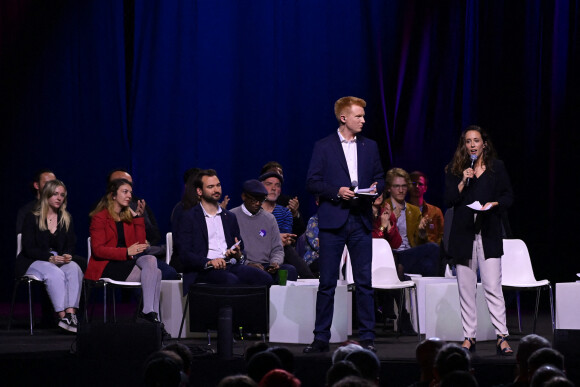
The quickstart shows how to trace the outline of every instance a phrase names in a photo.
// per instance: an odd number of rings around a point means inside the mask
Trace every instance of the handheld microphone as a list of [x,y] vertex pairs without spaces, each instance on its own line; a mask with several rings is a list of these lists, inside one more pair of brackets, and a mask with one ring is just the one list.
[[[471,167],[473,170],[474,164],[477,159],[478,158],[476,154],[472,154],[470,155],[471,161],[470,169]],[[470,183],[471,179],[472,178],[467,178],[465,187],[468,187]]]
[[[236,258],[231,258],[229,259],[225,258],[226,260],[226,266],[229,265],[233,265],[237,264],[237,262]],[[209,265],[209,266],[204,267],[204,270],[210,270],[215,269],[213,265]]]
[[354,179],[351,183],[351,186],[348,188],[352,191],[354,191],[355,188],[358,187],[358,182],[355,180]]

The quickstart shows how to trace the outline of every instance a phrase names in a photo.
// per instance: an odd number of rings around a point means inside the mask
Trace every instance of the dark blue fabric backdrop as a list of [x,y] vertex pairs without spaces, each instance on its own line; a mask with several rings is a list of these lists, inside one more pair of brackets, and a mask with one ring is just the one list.
[[[85,253],[89,207],[104,193],[106,172],[120,166],[131,169],[137,194],[145,198],[156,214],[163,234],[169,230],[169,214],[181,195],[183,171],[192,166],[216,168],[233,205],[238,205],[242,181],[257,177],[262,164],[275,159],[285,166],[285,192],[299,195],[305,215],[313,213],[312,199],[304,193],[304,179],[314,141],[337,129],[332,109],[335,99],[345,95],[357,95],[368,100],[366,135],[379,141],[385,170],[395,165],[409,170],[420,169],[430,175],[429,202],[441,204],[443,168],[451,157],[460,131],[468,124],[477,122],[488,129],[510,172],[516,192],[516,203],[509,216],[516,236],[527,241],[534,254],[534,263],[542,278],[571,279],[570,274],[580,270],[573,257],[572,230],[566,225],[574,209],[562,210],[562,201],[573,206],[571,195],[578,194],[577,173],[570,176],[569,167],[578,164],[577,152],[571,145],[578,141],[579,1],[431,1],[298,1],[266,0],[241,2],[233,0],[201,1],[158,0],[28,1],[0,1],[0,74],[1,178],[6,182],[2,197],[9,210],[0,220],[2,246],[6,246],[1,280],[6,291],[11,278],[14,238],[14,219],[19,206],[31,199],[27,187],[36,168],[49,167],[68,185],[70,209],[76,221],[80,253]],[[548,259],[558,250],[558,266]]]

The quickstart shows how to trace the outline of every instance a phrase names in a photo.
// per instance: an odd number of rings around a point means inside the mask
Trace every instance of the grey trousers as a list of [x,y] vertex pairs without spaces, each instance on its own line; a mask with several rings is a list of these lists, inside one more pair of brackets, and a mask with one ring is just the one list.
[[42,261],[38,260],[33,262],[28,269],[26,274],[34,275],[44,282],[50,299],[56,312],[64,311],[67,308],[78,308],[80,299],[83,274],[81,269],[74,261],[60,266],[54,264],[47,261]]
[[143,307],[142,311],[146,314],[152,312],[159,314],[159,307],[161,283],[162,275],[157,266],[157,260],[155,256],[151,255],[144,255],[137,259],[136,264],[126,281],[135,282],[141,282],[143,297]]
[[496,334],[507,335],[508,331],[506,324],[506,316],[505,303],[503,295],[501,283],[502,278],[501,265],[501,258],[491,258],[485,259],[484,255],[481,235],[477,234],[474,241],[472,257],[469,261],[468,266],[457,264],[457,274],[463,330],[464,337],[472,338],[476,338],[477,318],[476,296],[477,292],[477,269],[479,268],[482,283],[488,308],[490,313],[492,323],[495,329]]

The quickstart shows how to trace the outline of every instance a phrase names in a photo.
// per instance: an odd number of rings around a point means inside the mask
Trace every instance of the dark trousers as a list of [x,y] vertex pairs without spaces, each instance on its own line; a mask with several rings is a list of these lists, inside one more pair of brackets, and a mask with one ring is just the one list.
[[197,273],[196,283],[224,284],[233,285],[242,285],[269,286],[273,284],[273,279],[271,275],[265,271],[241,264],[237,264],[233,265],[227,265],[226,269],[220,270],[213,269],[203,270]]
[[316,318],[314,333],[315,339],[329,343],[334,307],[334,297],[337,281],[339,277],[339,267],[344,247],[347,246],[352,262],[353,275],[356,288],[355,295],[356,299],[357,313],[359,320],[359,340],[374,340],[375,335],[374,330],[375,321],[373,292],[371,277],[372,253],[372,239],[371,232],[366,228],[359,215],[350,214],[346,223],[340,229],[320,229],[319,233],[320,249],[319,261],[320,277],[319,289],[317,293]]

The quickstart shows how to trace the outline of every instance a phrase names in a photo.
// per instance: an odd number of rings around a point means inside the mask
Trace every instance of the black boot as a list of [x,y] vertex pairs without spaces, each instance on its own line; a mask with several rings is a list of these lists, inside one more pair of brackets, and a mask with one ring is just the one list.
[[416,336],[417,334],[411,322],[410,314],[408,313],[406,309],[403,309],[398,319],[397,328],[398,333],[399,333],[404,336]]

